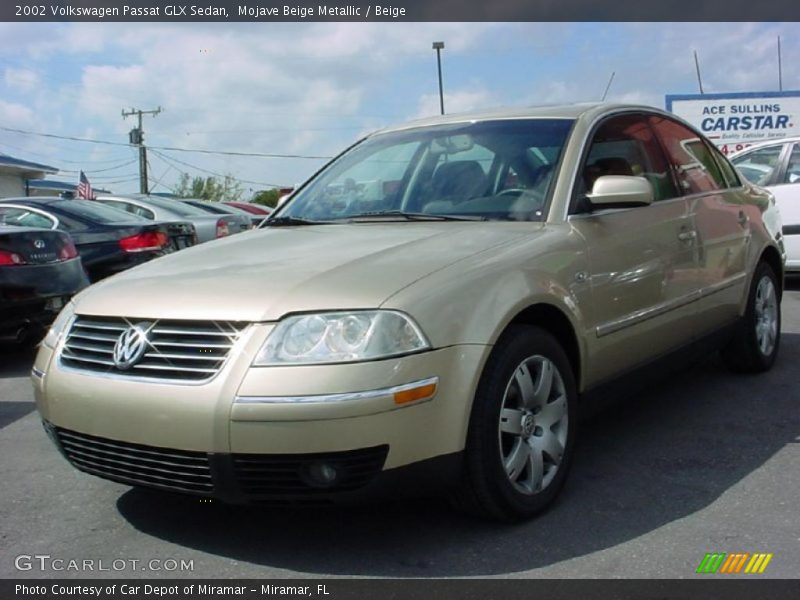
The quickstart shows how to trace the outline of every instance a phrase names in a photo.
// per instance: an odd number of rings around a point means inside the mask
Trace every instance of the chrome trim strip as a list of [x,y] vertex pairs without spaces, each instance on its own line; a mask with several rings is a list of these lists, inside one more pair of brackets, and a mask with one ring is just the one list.
[[648,308],[639,310],[613,321],[597,326],[596,331],[597,337],[602,337],[661,315],[697,300],[700,298],[700,291],[698,290],[678,298],[663,302]]
[[636,311],[616,320],[599,325],[596,329],[596,337],[602,337],[666,313],[732,286],[746,278],[746,274],[741,273],[717,283],[695,291],[675,299],[669,300],[648,308]]
[[438,388],[439,377],[431,377],[422,380],[386,388],[356,392],[317,395],[299,396],[236,396],[235,403],[240,404],[318,404],[348,402],[363,400],[371,400],[391,396],[396,393],[410,390],[415,388],[433,384]]
[[747,279],[747,273],[740,273],[740,274],[732,276],[724,280],[701,289],[700,292],[701,296],[707,296],[713,294],[736,284]]

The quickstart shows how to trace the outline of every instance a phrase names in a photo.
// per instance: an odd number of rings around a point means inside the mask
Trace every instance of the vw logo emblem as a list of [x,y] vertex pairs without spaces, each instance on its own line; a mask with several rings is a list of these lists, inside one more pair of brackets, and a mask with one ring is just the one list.
[[138,362],[143,356],[149,345],[149,341],[147,335],[150,325],[149,323],[140,323],[131,326],[120,335],[115,344],[113,351],[113,360],[116,367],[121,370],[127,370]]
[[34,247],[38,249],[42,249],[46,247],[46,242],[42,239],[35,239],[33,243]]

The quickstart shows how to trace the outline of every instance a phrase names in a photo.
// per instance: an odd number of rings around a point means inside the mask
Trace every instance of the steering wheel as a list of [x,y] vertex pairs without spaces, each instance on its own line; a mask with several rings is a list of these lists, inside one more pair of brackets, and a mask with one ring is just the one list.
[[501,191],[496,194],[497,196],[510,195],[521,195],[529,191],[521,188],[509,188]]

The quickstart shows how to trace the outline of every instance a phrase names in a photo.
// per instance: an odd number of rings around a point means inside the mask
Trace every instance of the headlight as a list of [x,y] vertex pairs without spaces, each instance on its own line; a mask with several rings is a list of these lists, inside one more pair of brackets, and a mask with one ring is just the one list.
[[74,306],[72,302],[69,302],[61,311],[51,326],[42,342],[43,345],[51,349],[55,349],[64,331],[66,326],[74,314]]
[[379,310],[375,311],[334,312],[289,317],[280,322],[271,333],[256,358],[254,365],[264,366],[353,362],[383,358],[429,349],[430,345],[417,325],[406,315],[393,311]]

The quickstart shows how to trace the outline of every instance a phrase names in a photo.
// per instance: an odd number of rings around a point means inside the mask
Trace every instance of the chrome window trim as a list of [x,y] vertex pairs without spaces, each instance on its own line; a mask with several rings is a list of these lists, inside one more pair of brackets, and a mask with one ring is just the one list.
[[[324,404],[371,400],[389,397],[396,393],[401,392],[428,385],[434,385],[438,389],[439,378],[436,376],[396,386],[365,391],[315,395],[291,396],[236,396],[235,404],[273,404],[277,405],[296,404]],[[434,396],[436,391],[423,401],[430,401]],[[408,405],[418,403],[419,401]]]
[[51,230],[56,230],[60,224],[59,218],[37,207],[33,207],[11,203],[7,203],[0,200],[0,207],[9,207],[31,212],[39,215],[49,220],[54,225],[49,228]]
[[[600,122],[610,117],[626,114],[658,115],[675,121],[689,128],[691,132],[696,132],[696,128],[677,115],[652,107],[619,107],[610,109],[595,117],[588,124],[586,134],[581,142],[578,155],[578,163],[572,172],[565,205],[564,213],[562,217],[564,221],[569,221],[570,217],[578,215],[571,215],[570,211],[579,169],[584,159],[590,139]],[[741,179],[747,179],[740,176],[740,187],[722,188],[713,192],[704,192],[693,194],[682,194],[674,198],[658,201],[658,204],[674,200],[691,198],[700,195],[715,193],[719,194],[729,190],[743,190],[747,184]],[[668,156],[666,157],[671,169],[672,164]],[[730,164],[735,167],[734,163],[729,159]]]

